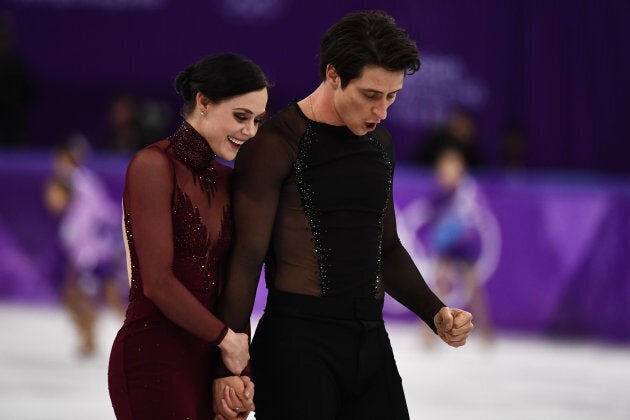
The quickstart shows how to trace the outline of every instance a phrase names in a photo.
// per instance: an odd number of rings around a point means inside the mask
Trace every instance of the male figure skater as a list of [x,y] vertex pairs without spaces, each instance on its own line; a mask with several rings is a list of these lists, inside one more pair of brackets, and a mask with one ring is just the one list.
[[[330,28],[321,39],[320,85],[309,96],[288,106],[263,125],[256,137],[242,146],[235,164],[233,205],[235,221],[235,240],[227,284],[222,297],[220,315],[234,331],[245,332],[251,314],[261,266],[266,263],[266,281],[269,292],[265,312],[257,328],[251,349],[253,377],[256,385],[256,419],[409,419],[404,393],[382,317],[384,292],[389,294],[423,319],[446,343],[454,347],[464,345],[472,327],[472,314],[445,306],[429,288],[397,237],[392,191],[394,164],[392,137],[378,124],[386,118],[388,109],[403,86],[404,76],[420,69],[419,55],[416,45],[388,14],[374,10],[349,14]],[[238,417],[240,407],[229,407],[233,412],[222,411],[224,417]],[[215,380],[215,389],[222,389],[228,378]]]

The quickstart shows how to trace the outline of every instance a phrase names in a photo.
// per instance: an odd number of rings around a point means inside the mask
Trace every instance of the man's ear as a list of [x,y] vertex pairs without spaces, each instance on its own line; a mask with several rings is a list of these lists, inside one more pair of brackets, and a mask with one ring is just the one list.
[[341,82],[340,77],[337,73],[336,69],[335,68],[332,64],[328,64],[326,68],[326,81],[335,89],[341,86]]

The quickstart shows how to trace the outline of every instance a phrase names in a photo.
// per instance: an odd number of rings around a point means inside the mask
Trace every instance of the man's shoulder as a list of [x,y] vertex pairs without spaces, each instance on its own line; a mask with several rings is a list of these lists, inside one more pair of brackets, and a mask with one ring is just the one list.
[[391,143],[392,142],[392,138],[390,133],[386,128],[381,125],[378,125],[374,131],[373,134],[379,141],[387,143]]
[[299,123],[301,118],[296,106],[294,102],[289,104],[280,110],[276,112],[266,121],[262,124],[261,129],[271,129],[280,125],[294,123]]
[[292,103],[276,113],[262,124],[256,137],[278,137],[291,143],[299,141],[304,132],[306,125],[305,121],[297,109],[297,106],[293,103]]
[[392,162],[395,160],[393,142],[392,136],[386,128],[380,125],[372,132],[374,137],[382,146],[386,152]]
[[300,115],[291,104],[272,116],[261,125],[256,135],[242,146],[237,156],[237,160],[241,159],[245,156],[251,154],[278,153],[278,156],[285,155],[291,160],[295,158],[297,151],[297,145],[304,132],[304,125],[300,126]]
[[393,147],[393,140],[391,135],[389,131],[383,126],[379,125],[372,133],[375,138],[379,141],[389,153]]

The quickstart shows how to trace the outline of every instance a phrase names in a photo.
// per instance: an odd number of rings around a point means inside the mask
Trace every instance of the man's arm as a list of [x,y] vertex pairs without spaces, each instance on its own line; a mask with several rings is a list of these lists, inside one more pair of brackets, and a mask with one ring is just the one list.
[[[256,293],[261,268],[265,258],[271,237],[282,182],[290,172],[292,162],[285,142],[272,127],[263,126],[257,136],[243,145],[237,157],[233,175],[233,194],[232,205],[235,225],[232,251],[229,263],[227,281],[219,301],[218,316],[228,326],[239,333],[247,331]],[[226,372],[219,369],[218,376],[225,376]]]
[[383,240],[382,267],[385,290],[392,297],[419,316],[433,331],[437,333],[434,317],[445,305],[433,292],[429,287],[406,250],[401,243],[397,234],[392,195],[389,200],[386,212]]
[[[434,317],[445,305],[430,289],[408,253],[401,243],[397,231],[392,189],[389,195],[385,211],[382,244],[382,264],[383,280],[386,292],[395,299],[417,315],[437,333],[436,327],[434,323]],[[377,137],[384,148],[392,165],[392,179],[394,175],[395,158],[392,138],[386,130],[381,128],[377,133]]]
[[[393,192],[390,192],[386,209],[383,232],[382,262],[383,278],[386,292],[395,299],[416,314],[437,334],[448,344],[454,347],[458,347],[464,344],[473,327],[471,313],[459,309],[446,307],[444,303],[437,297],[429,287],[406,250],[400,242],[397,232],[395,213],[393,201]],[[392,163],[394,160],[391,139],[385,143]]]

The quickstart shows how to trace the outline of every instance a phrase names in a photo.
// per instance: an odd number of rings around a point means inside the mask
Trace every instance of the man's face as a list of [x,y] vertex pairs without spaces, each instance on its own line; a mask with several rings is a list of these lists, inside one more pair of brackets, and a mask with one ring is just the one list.
[[393,72],[377,66],[366,66],[358,78],[351,80],[345,88],[337,87],[334,96],[334,108],[340,122],[347,126],[354,134],[361,136],[373,131],[380,122],[386,118],[388,108],[394,101],[398,92],[402,89],[405,72],[401,70]]

